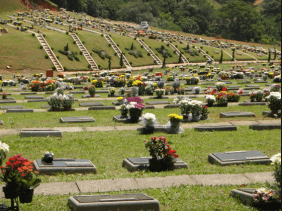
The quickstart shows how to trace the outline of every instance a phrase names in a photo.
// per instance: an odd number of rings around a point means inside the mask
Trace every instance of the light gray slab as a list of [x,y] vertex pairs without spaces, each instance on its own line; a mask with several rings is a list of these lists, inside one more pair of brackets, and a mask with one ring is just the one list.
[[145,104],[150,105],[155,105],[168,104],[172,104],[168,101],[164,101],[166,100],[162,101],[150,101]]
[[199,126],[194,128],[194,130],[201,132],[206,131],[212,131],[210,132],[217,131],[237,131],[237,127],[235,126],[225,125],[221,125],[219,126]]
[[62,137],[63,135],[61,131],[57,130],[52,130],[35,129],[31,130],[21,130],[20,135],[23,137],[46,137],[50,136],[55,137]]
[[44,99],[44,97],[42,96],[25,96],[25,99]]
[[95,118],[94,120],[93,117],[89,116],[83,116],[81,117],[61,117],[60,120],[61,123],[82,123],[91,122],[95,122]]
[[18,103],[14,100],[0,100],[0,104],[9,103]]
[[251,112],[222,112],[224,113],[220,113],[220,118],[225,118],[240,117],[254,117],[257,116],[253,113]]
[[164,108],[179,108],[179,104],[171,104],[169,105],[165,105]]
[[7,108],[6,113],[32,113],[35,111],[32,109],[8,109]]
[[255,87],[256,88],[260,88],[260,86],[258,85],[246,85],[246,87],[250,87],[251,88]]
[[89,110],[116,110],[115,106],[92,106],[87,109]]
[[81,103],[79,104],[81,107],[85,107],[100,106],[104,106],[104,104],[100,102],[88,102],[86,103]]
[[2,106],[1,108],[2,110],[13,109],[24,109],[24,106]]
[[36,95],[38,93],[34,92],[27,92],[23,93],[20,93],[20,95]]
[[168,97],[165,97],[163,96],[160,98],[156,96],[152,97],[149,97],[149,99],[168,99]]
[[109,91],[105,90],[97,90],[96,93],[109,93]]

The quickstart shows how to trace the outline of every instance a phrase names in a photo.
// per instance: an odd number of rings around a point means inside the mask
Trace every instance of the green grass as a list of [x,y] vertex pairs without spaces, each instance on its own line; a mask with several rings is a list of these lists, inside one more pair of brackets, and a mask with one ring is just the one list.
[[87,32],[82,31],[78,31],[78,35],[80,39],[80,40],[85,42],[85,46],[89,52],[92,52],[92,56],[97,65],[101,65],[101,68],[104,69],[108,69],[108,59],[106,59],[104,60],[99,57],[99,55],[92,51],[94,49],[105,50],[109,56],[110,55],[112,57],[111,62],[111,66],[112,68],[116,68],[120,67],[119,63],[119,59],[118,56],[114,56],[115,52],[112,47],[109,47],[108,44],[109,44],[106,39],[99,34],[95,34]]
[[0,14],[6,12],[4,13],[9,12],[11,12],[17,10],[25,10],[26,8],[19,3],[21,1],[19,0],[0,0]]
[[[213,174],[234,174],[252,172],[264,172],[273,170],[273,166],[269,165],[257,165],[251,164],[223,167],[219,165],[211,165],[208,161],[208,154],[219,152],[247,150],[256,150],[260,151],[266,155],[271,156],[281,151],[281,130],[263,131],[255,131],[251,130],[247,127],[238,127],[238,131],[214,132],[197,132],[191,129],[186,129],[185,133],[178,135],[166,134],[167,139],[170,143],[172,148],[176,150],[182,160],[188,164],[189,168],[157,173],[142,171],[131,173],[121,166],[123,159],[130,157],[144,157],[149,156],[149,152],[145,148],[143,140],[150,139],[151,135],[139,135],[138,131],[83,132],[79,133],[65,133],[62,138],[54,137],[38,137],[22,138],[18,135],[1,136],[1,141],[8,144],[11,148],[8,157],[20,153],[25,157],[30,160],[40,159],[43,155],[45,150],[53,151],[56,158],[90,159],[97,168],[98,174],[75,174],[71,175],[59,174],[55,176],[39,176],[45,182],[67,182],[81,180],[112,179],[117,178],[135,178],[163,176],[182,175]],[[165,134],[156,132],[153,136],[159,137]],[[38,118],[39,122],[43,122]]]
[[[238,61],[243,61],[245,60],[250,61],[254,60],[254,58],[248,55],[243,53],[242,51],[238,50],[236,50],[235,53],[235,59]],[[224,49],[224,51],[228,52],[231,56],[233,55],[233,51],[230,49]],[[242,55],[239,55],[236,53],[241,52],[242,52]]]
[[[132,62],[132,66],[136,67],[137,66],[141,66],[154,65],[154,60],[151,56],[151,55],[147,56],[147,51],[143,48],[141,48],[141,46],[137,41],[132,38],[131,38],[113,33],[111,33],[111,36],[114,41],[118,46],[119,44],[119,48],[124,54],[125,52],[125,57],[127,58],[128,62]],[[131,48],[132,43],[133,43],[136,50],[142,52],[143,56],[143,58],[135,58],[132,54],[131,56],[125,48]]]
[[[236,211],[247,211],[251,209],[257,211],[257,208],[252,208],[248,206],[243,205],[242,202],[237,199],[230,196],[229,195],[232,189],[237,189],[241,187],[237,186],[207,186],[209,187],[202,186],[198,186],[182,185],[179,187],[162,188],[154,189],[150,189],[129,191],[115,192],[98,193],[76,194],[71,194],[62,196],[54,195],[56,196],[47,195],[49,196],[38,195],[34,196],[33,202],[29,204],[21,204],[20,209],[24,211],[35,210],[47,211],[51,210],[62,211],[71,211],[67,206],[68,198],[77,195],[102,195],[106,194],[113,195],[119,194],[142,193],[147,194],[147,195],[156,199],[160,202],[161,210],[164,211],[169,211],[173,210],[178,211],[195,210],[208,211],[213,210]],[[261,183],[254,184],[248,184],[243,188],[257,188],[264,185]],[[3,199],[0,203],[10,204],[10,201]]]
[[[201,47],[202,46],[204,51],[206,51],[204,52],[208,51],[208,55],[214,58],[215,61],[219,61],[221,56],[221,54],[220,49],[219,49],[212,47],[208,46],[204,46],[197,44],[191,44],[197,46],[197,47]],[[233,58],[229,56],[229,55],[224,52],[223,53],[223,61],[231,61],[232,59]],[[220,53],[218,54],[214,53],[214,51],[218,51]],[[230,55],[232,56],[232,54]]]
[[248,54],[253,56],[259,60],[268,60],[268,54],[261,53],[262,55],[263,56],[259,57],[258,54],[260,54],[260,53],[250,52],[252,51],[247,51]]
[[[203,62],[207,61],[207,59],[203,57],[204,56],[200,53],[199,52],[199,56],[191,56],[190,53],[188,53],[184,52],[183,47],[184,48],[188,47],[187,46],[186,44],[175,43],[175,42],[173,43],[175,46],[178,45],[178,49],[183,52],[185,53],[184,54],[184,55],[189,61],[190,62],[194,63],[199,62]],[[192,45],[190,45],[190,46],[192,50]],[[193,50],[195,50],[194,48]]]
[[7,27],[10,33],[2,33],[1,38],[1,49],[0,60],[1,68],[5,69],[6,66],[11,65],[13,66],[10,72],[16,73],[17,70],[29,69],[34,70],[41,69],[50,69],[52,66],[52,61],[43,57],[47,54],[43,49],[39,49],[40,44],[36,37],[32,37],[30,33],[21,32],[10,27]]

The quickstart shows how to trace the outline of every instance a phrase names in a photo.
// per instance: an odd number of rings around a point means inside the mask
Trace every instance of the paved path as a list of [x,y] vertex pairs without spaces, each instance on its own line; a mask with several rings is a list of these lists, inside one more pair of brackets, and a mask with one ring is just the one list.
[[[41,183],[39,187],[35,189],[35,194],[52,195],[63,195],[84,193],[110,192],[115,191],[136,190],[149,189],[164,188],[176,186],[177,187],[183,185],[202,185],[207,186],[230,185],[240,185],[245,184],[256,183],[260,182],[263,183],[267,181],[271,183],[275,182],[271,172],[262,172],[260,173],[229,174],[198,175],[190,175],[170,176],[164,177],[142,178],[127,178],[113,179],[84,181],[68,182],[46,183]],[[2,190],[0,193],[0,197],[4,197]]]
[[[134,131],[143,126],[139,125],[131,126],[124,125],[126,126],[116,126],[96,127],[69,127],[39,128],[35,128],[38,129],[52,129],[59,130],[64,133],[89,132],[96,132],[121,131]],[[282,123],[280,119],[276,120],[269,120],[249,121],[232,121],[228,122],[210,123],[201,123],[187,124],[183,124],[180,126],[184,129],[192,129],[198,126],[218,126],[222,125],[231,126],[247,126],[257,124],[277,124]],[[34,128],[18,128],[16,129],[1,129],[0,132],[1,135],[13,135],[20,134],[21,129],[36,129]]]

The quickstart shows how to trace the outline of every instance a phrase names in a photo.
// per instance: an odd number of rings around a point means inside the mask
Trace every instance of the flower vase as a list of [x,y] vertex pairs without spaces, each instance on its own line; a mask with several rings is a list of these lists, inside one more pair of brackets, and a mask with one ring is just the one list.
[[95,97],[95,94],[91,94],[91,97]]
[[208,119],[208,115],[202,115],[201,120],[207,120]]
[[192,115],[192,121],[195,122],[199,122],[201,117],[200,115]]
[[149,170],[152,172],[161,172],[162,170],[162,159],[158,158],[151,158],[153,159],[149,159]]
[[196,89],[195,92],[195,94],[200,94],[200,90]]
[[18,197],[19,195],[18,189],[19,191],[19,186],[15,186],[7,185],[8,186],[3,186],[3,191],[6,199],[13,199]]
[[262,99],[257,99],[257,102],[262,102]]
[[125,112],[121,112],[121,118],[127,118],[128,111],[127,113],[127,111]]
[[144,133],[149,134],[153,134],[154,132],[154,128],[155,130],[154,126],[150,125],[145,125],[146,132]]
[[113,92],[111,92],[110,95],[113,96],[116,94]]
[[53,154],[46,154],[42,160],[43,162],[51,164],[53,161]]
[[179,122],[169,122],[171,123],[170,130],[169,132],[173,134],[177,134],[179,132],[180,124]]
[[162,95],[158,95],[157,97],[161,99],[162,97]]
[[209,102],[208,105],[208,107],[213,107],[214,102],[213,104],[213,102]]
[[133,123],[138,123],[139,121],[139,117],[141,116],[130,116],[130,122]]
[[162,171],[173,171],[174,169],[174,162],[170,160],[163,159],[161,160],[162,162]]
[[23,190],[19,192],[19,198],[21,203],[31,203],[33,198],[34,193],[34,189],[29,189],[27,190]]
[[189,118],[189,114],[183,114],[182,117],[183,115],[183,120],[184,122],[188,122]]

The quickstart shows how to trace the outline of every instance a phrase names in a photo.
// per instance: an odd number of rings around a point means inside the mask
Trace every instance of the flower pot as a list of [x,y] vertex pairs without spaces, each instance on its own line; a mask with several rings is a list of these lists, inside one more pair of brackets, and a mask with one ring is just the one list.
[[65,106],[64,109],[64,111],[70,111],[71,110],[71,106]]
[[179,122],[175,123],[176,122],[169,122],[171,123],[170,130],[169,132],[173,134],[177,134],[179,132],[180,124]]
[[154,132],[154,128],[155,130],[154,126],[148,125],[146,125],[145,128],[145,134],[153,134]]
[[200,90],[195,90],[195,94],[200,94]]
[[17,198],[19,195],[19,191],[18,193],[19,187],[20,186],[14,186],[6,185],[8,186],[3,186],[3,191],[6,199],[10,199]]
[[208,115],[202,115],[201,120],[207,120],[208,119]]
[[95,94],[91,94],[91,97],[95,97]]
[[151,158],[153,159],[149,159],[149,170],[153,172],[161,172],[162,170],[162,159],[158,158]]
[[183,120],[188,121],[189,117],[189,114],[183,114],[185,115],[181,115],[183,116]]
[[174,163],[172,161],[164,159],[163,158],[161,164],[162,162],[162,171],[168,171],[166,170],[173,171],[174,169]]
[[133,123],[138,123],[139,121],[139,117],[141,116],[131,116],[130,118],[130,122]]
[[110,95],[113,96],[116,94],[111,92]]
[[162,97],[162,95],[157,95],[157,97],[161,99]]
[[262,102],[262,99],[257,99],[257,102]]
[[195,122],[199,122],[201,118],[201,116],[199,115],[192,115],[192,121]]
[[53,161],[53,155],[51,154],[46,154],[43,159],[44,162],[47,163],[52,163]]
[[34,193],[34,189],[29,189],[27,190],[23,190],[19,192],[19,198],[21,203],[31,203],[33,198]]
[[214,102],[209,102],[208,105],[208,107],[213,107]]

